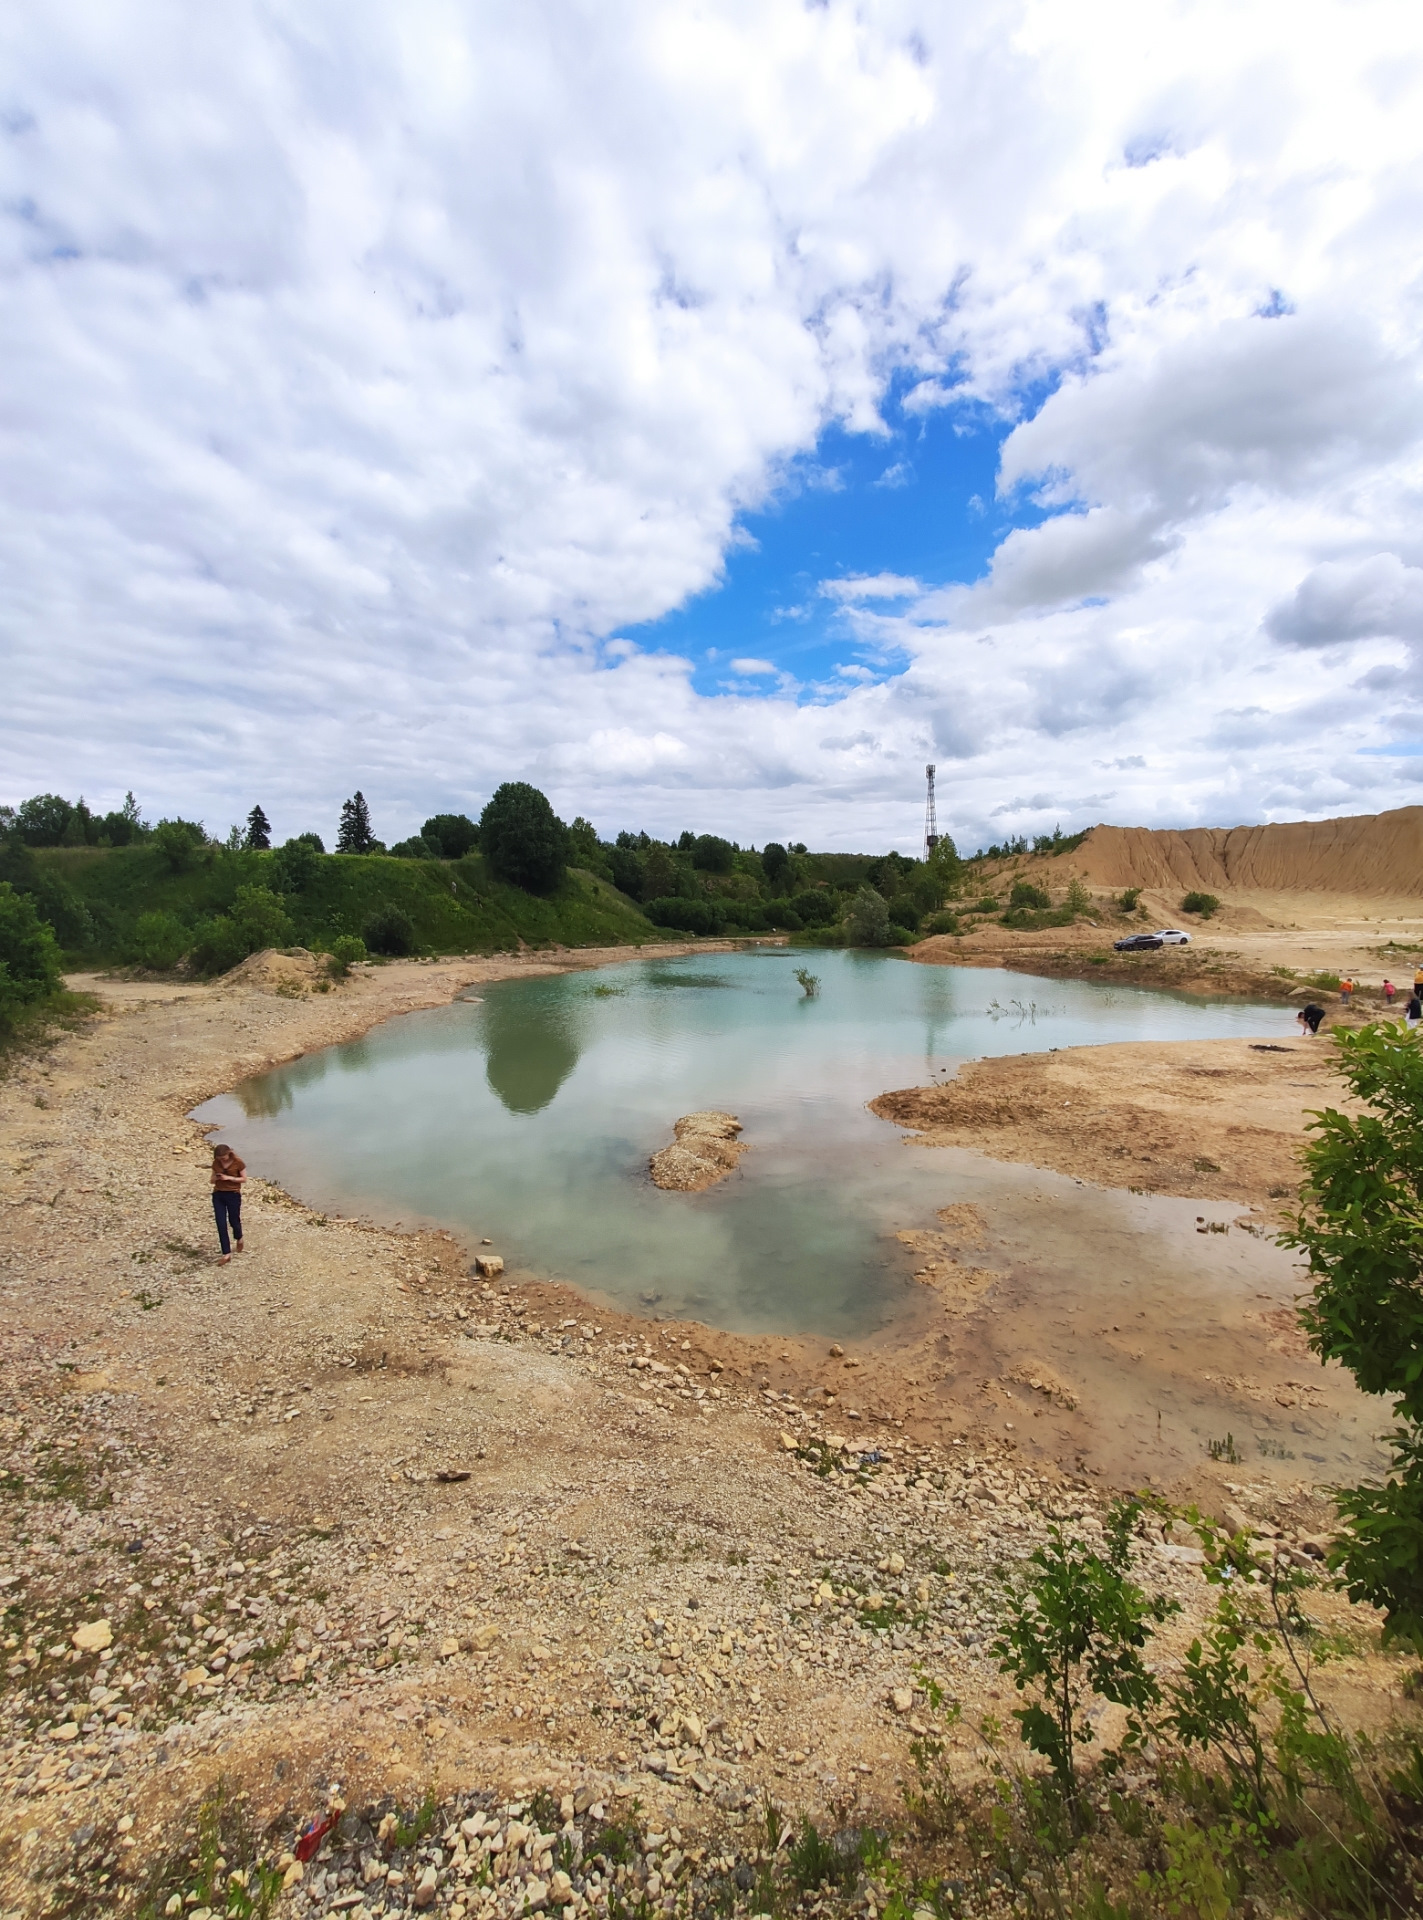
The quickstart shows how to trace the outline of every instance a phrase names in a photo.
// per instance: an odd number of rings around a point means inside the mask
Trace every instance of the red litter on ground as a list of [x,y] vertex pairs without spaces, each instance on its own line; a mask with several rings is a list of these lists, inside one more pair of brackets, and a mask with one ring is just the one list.
[[333,1813],[321,1820],[313,1822],[297,1841],[294,1850],[296,1859],[304,1864],[313,1858],[325,1838],[337,1825],[337,1816]]

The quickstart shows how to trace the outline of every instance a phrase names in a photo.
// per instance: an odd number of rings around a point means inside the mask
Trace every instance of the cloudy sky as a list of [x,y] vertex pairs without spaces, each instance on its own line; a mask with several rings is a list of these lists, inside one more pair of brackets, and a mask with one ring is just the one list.
[[0,377],[6,510],[0,518],[0,800],[46,789],[199,816],[220,832],[260,799],[279,832],[332,831],[340,799],[360,785],[387,840],[520,776],[598,825],[915,850],[926,760],[938,762],[942,819],[962,844],[1098,821],[1219,824],[1378,810],[1423,799],[1423,246],[1423,13],[1414,0],[1092,0],[1085,7],[983,0],[392,0],[46,1],[0,20]]

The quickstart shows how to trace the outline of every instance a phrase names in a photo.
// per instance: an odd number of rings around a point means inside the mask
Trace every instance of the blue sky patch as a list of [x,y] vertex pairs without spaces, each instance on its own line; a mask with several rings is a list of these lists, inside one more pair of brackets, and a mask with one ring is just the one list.
[[1038,524],[1044,516],[1025,498],[999,502],[994,491],[1000,447],[1014,425],[972,402],[907,413],[902,404],[911,382],[896,383],[883,409],[891,430],[886,436],[850,433],[838,424],[824,431],[812,454],[795,460],[769,508],[740,517],[737,530],[745,536],[727,555],[723,581],[657,621],[622,631],[641,648],[683,654],[694,662],[693,683],[699,693],[775,694],[793,690],[804,698],[827,697],[883,678],[903,668],[902,657],[857,638],[838,581],[886,575],[886,594],[862,597],[861,604],[877,612],[896,610],[912,597],[912,582],[927,588],[981,577],[995,548],[1013,526]]

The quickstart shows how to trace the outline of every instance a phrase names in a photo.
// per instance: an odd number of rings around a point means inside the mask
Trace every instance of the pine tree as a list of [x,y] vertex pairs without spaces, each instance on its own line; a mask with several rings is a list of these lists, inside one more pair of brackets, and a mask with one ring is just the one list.
[[271,845],[271,832],[270,823],[259,803],[249,813],[247,824],[246,846],[249,850],[260,851],[269,850]]
[[342,805],[335,852],[342,854],[360,854],[369,851],[375,845],[367,803],[359,790]]

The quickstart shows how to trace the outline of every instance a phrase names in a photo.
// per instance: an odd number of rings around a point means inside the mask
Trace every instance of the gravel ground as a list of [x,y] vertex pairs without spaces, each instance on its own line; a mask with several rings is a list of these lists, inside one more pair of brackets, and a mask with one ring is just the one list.
[[[15,1070],[1,1088],[0,1598],[6,1607],[0,1750],[0,1914],[101,1913],[156,1898],[158,1913],[240,1905],[229,1875],[279,1874],[284,1913],[474,1912],[668,1910],[692,1896],[754,1912],[768,1800],[837,1827],[893,1817],[934,1682],[966,1710],[950,1751],[965,1780],[983,1769],[981,1717],[1008,1714],[1011,1694],[988,1656],[998,1581],[1058,1517],[1094,1529],[1103,1494],[983,1431],[934,1442],[889,1419],[851,1422],[822,1388],[791,1393],[768,1382],[783,1348],[663,1322],[593,1318],[585,1301],[514,1273],[481,1279],[454,1238],[322,1217],[260,1183],[247,1201],[248,1253],[216,1267],[201,1135],[185,1112],[236,1077],[529,964],[508,960],[374,968],[328,994],[102,984],[107,1013]],[[1397,1670],[1372,1652],[1373,1623],[1331,1596],[1320,1601],[1339,1642],[1332,1683],[1347,1718],[1385,1709]],[[1240,1484],[1233,1494],[1291,1552],[1309,1557],[1325,1512],[1316,1495]],[[1183,1638],[1207,1600],[1188,1548],[1143,1542],[1143,1567],[1185,1603]]]

